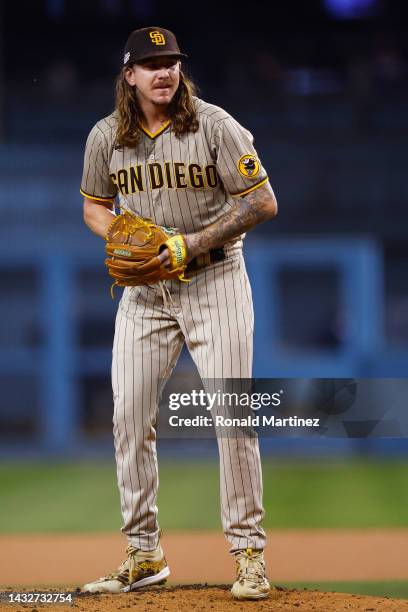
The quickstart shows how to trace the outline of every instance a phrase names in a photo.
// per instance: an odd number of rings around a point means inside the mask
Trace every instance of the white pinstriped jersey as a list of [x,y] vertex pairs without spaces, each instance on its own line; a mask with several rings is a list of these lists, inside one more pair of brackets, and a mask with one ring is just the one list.
[[115,113],[99,121],[90,132],[86,145],[81,193],[94,199],[111,200],[118,196],[122,207],[154,220],[157,224],[176,227],[183,233],[197,232],[213,223],[230,209],[234,196],[244,195],[268,181],[266,173],[257,157],[251,133],[244,128],[223,109],[195,98],[199,128],[196,133],[187,133],[179,139],[174,135],[169,121],[154,134],[141,127],[142,137],[136,148],[124,148],[115,146],[115,138],[117,121]]

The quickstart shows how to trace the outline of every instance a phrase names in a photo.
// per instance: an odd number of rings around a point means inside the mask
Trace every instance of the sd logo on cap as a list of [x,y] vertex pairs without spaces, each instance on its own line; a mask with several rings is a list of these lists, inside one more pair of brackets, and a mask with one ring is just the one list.
[[164,35],[160,32],[156,30],[151,32],[150,33],[150,37],[152,41],[155,45],[164,45],[165,43],[165,39]]
[[172,56],[180,59],[188,55],[181,53],[175,36],[172,32],[163,28],[155,27],[150,27],[133,31],[128,38],[124,51],[124,65],[133,64],[157,56]]

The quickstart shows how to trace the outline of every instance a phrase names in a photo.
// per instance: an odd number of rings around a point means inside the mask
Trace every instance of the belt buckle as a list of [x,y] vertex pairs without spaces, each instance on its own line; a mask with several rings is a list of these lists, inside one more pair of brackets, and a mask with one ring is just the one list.
[[200,268],[205,267],[211,264],[211,256],[210,252],[197,256],[197,267]]

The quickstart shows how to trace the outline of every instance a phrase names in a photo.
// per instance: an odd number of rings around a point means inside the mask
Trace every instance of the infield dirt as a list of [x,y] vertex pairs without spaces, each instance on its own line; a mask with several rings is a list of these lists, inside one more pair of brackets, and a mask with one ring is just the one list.
[[[13,610],[20,610],[60,612],[113,612],[129,609],[146,612],[193,612],[199,611],[226,612],[253,610],[257,612],[275,611],[334,612],[349,610],[378,612],[382,611],[387,612],[408,611],[408,601],[366,596],[303,590],[285,589],[277,588],[268,599],[260,601],[236,601],[231,598],[229,585],[189,585],[187,586],[161,587],[147,588],[137,592],[115,595],[78,595],[71,606],[46,604],[21,604],[12,606]],[[0,604],[0,612],[10,612],[11,608],[10,604]]]
[[[327,612],[348,610],[375,611],[408,611],[408,601],[387,598],[280,588],[278,582],[358,581],[408,580],[408,529],[374,530],[290,530],[269,532],[269,545],[265,551],[270,582],[278,587],[267,601],[241,602],[233,600],[229,591],[234,575],[234,562],[228,552],[228,546],[222,534],[211,532],[167,532],[162,541],[171,570],[170,585],[117,595],[80,595],[72,606],[29,604],[0,604],[1,612],[44,610],[90,612],[106,612],[130,609],[148,611],[193,611],[268,610]],[[125,539],[121,534],[94,534],[0,535],[0,582],[6,590],[43,590],[56,589],[73,591],[82,584],[115,569],[124,558]]]

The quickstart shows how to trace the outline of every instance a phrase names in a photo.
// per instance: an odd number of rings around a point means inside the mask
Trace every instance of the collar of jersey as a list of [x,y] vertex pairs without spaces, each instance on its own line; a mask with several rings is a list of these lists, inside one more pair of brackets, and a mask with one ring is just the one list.
[[171,120],[167,120],[155,133],[153,133],[148,130],[144,126],[140,124],[139,126],[142,131],[150,138],[153,139],[160,135],[162,133],[168,128],[171,123]]

